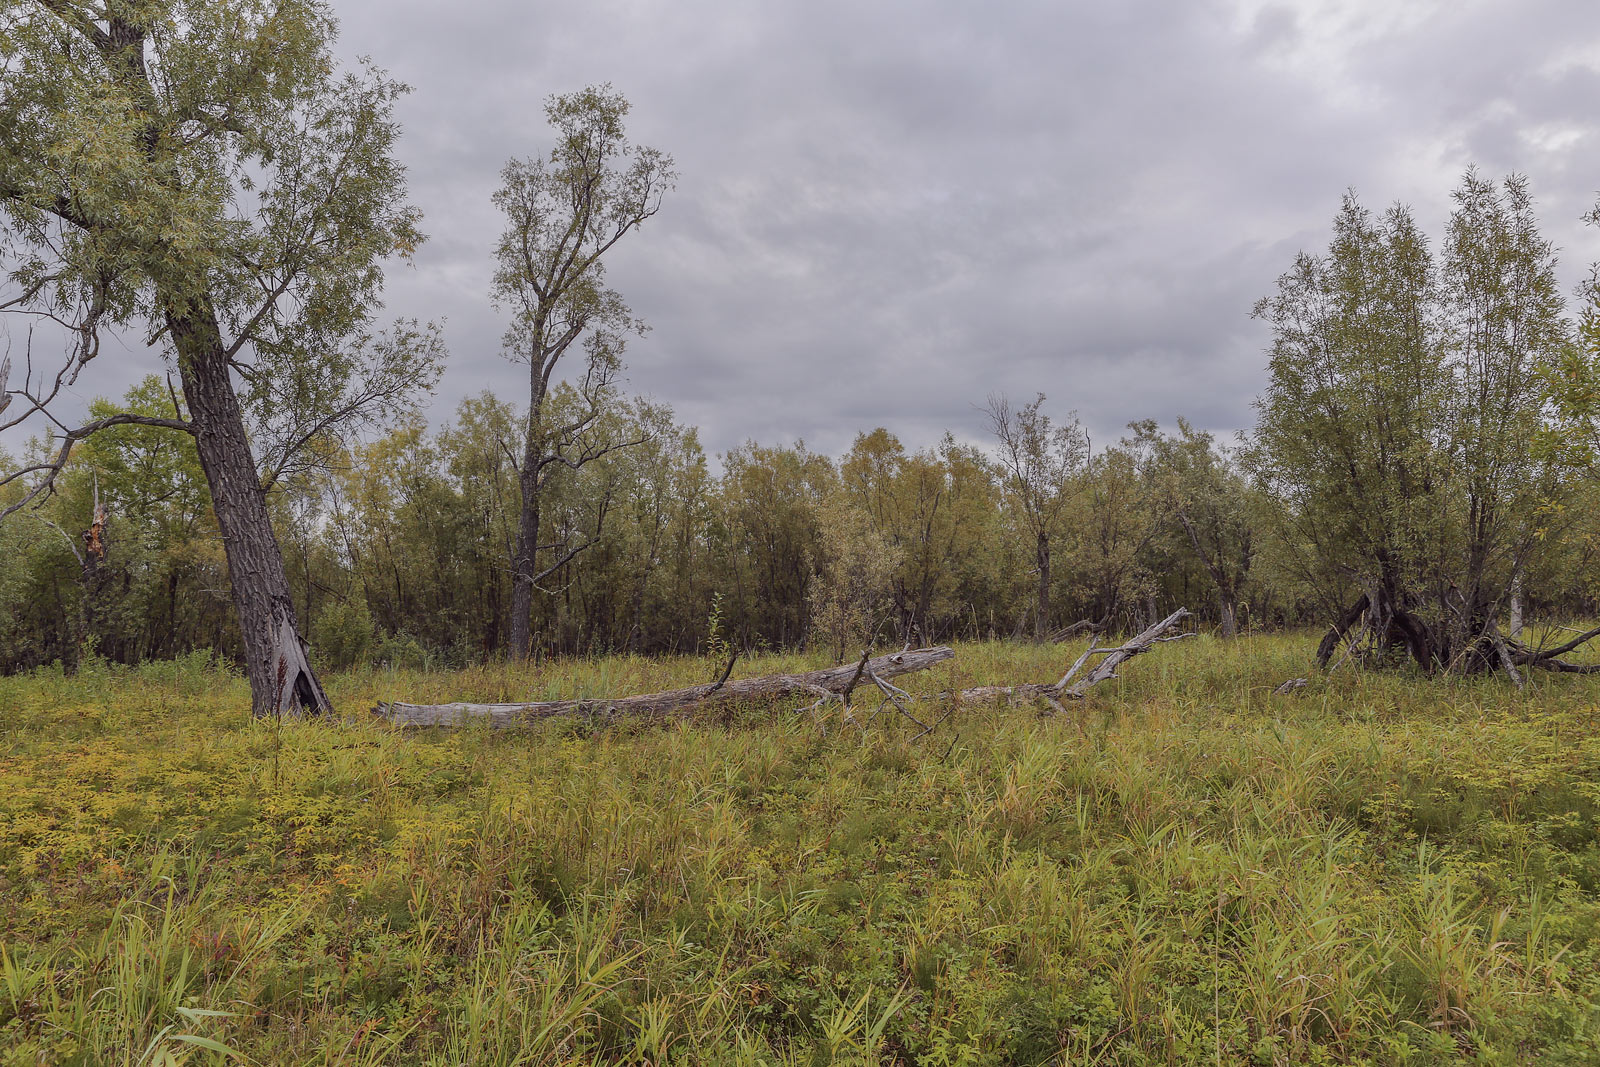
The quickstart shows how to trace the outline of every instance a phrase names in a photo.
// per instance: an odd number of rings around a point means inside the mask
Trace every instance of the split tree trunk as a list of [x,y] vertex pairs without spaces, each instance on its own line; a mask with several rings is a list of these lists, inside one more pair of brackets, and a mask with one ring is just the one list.
[[[297,629],[291,593],[236,394],[204,263],[189,263],[187,276],[173,268],[169,248],[161,247],[149,265],[167,330],[174,346],[193,433],[220,530],[243,641],[254,716],[264,716],[299,710],[328,711],[330,705],[306,658],[307,648]],[[155,99],[144,55],[150,33],[139,5],[107,4],[106,35],[115,83],[136,101]],[[187,178],[158,155],[158,145],[169,132],[147,114],[138,139],[155,180],[166,183],[172,193],[178,193]]]
[[1395,595],[1378,586],[1370,592],[1362,595],[1335,623],[1319,643],[1317,658],[1318,666],[1325,668],[1345,635],[1359,622],[1366,620],[1366,632],[1379,650],[1386,650],[1397,645],[1404,647],[1417,665],[1425,672],[1430,674],[1447,660],[1447,648],[1441,648],[1432,631],[1424,621],[1398,604]]
[[1442,627],[1436,633],[1422,618],[1396,603],[1396,597],[1376,586],[1342,614],[1321,641],[1317,654],[1318,667],[1327,668],[1330,658],[1356,624],[1366,619],[1363,634],[1379,652],[1401,646],[1427,674],[1440,670],[1465,674],[1504,670],[1521,685],[1517,666],[1569,673],[1600,673],[1600,664],[1573,664],[1559,658],[1600,635],[1599,627],[1554,648],[1531,647],[1514,638],[1502,636],[1486,606],[1468,604],[1459,608],[1461,636],[1453,643]]
[[252,712],[257,717],[304,711],[323,713],[332,708],[307,659],[308,646],[299,634],[291,592],[233,385],[215,314],[208,300],[199,299],[184,303],[169,300],[166,321],[177,352],[179,369],[200,462],[206,477],[227,560],[231,590],[244,643],[247,676],[251,686]]
[[1319,643],[1316,656],[1318,666],[1325,669],[1347,632],[1367,615],[1369,608],[1368,596],[1363,595],[1339,617]]

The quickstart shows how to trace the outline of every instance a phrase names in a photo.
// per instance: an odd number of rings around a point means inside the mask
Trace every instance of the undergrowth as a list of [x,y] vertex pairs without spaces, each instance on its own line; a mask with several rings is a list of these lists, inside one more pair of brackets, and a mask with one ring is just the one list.
[[[1271,687],[1305,668],[1306,637],[1174,643],[1136,660],[1064,718],[1026,707],[962,707],[929,736],[885,713],[865,727],[755,706],[666,726],[606,728],[568,721],[521,732],[400,732],[358,714],[380,700],[517,700],[647,691],[710,680],[718,663],[621,657],[435,674],[353,673],[329,680],[342,722],[251,723],[245,684],[202,657],[130,671],[92,662],[74,678],[50,671],[0,680],[0,1056],[6,1064],[308,1063],[313,1064],[1334,1064],[1595,1064],[1600,1043],[1600,681],[1542,676],[1520,694],[1501,678],[1443,682],[1406,674],[1337,674],[1284,697]],[[1073,649],[989,644],[960,646],[955,662],[906,680],[917,690],[1055,677]],[[745,662],[741,674],[815,665],[796,656]]]

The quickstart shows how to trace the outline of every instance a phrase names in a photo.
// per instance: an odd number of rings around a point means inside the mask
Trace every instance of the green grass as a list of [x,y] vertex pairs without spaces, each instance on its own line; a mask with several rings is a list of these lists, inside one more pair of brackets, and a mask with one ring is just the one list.
[[[963,707],[921,741],[912,724],[880,716],[867,729],[752,707],[667,727],[401,733],[353,715],[380,699],[504,699],[645,691],[711,679],[711,661],[621,658],[439,674],[356,673],[329,680],[345,723],[251,723],[244,683],[198,659],[129,671],[94,665],[74,679],[49,672],[0,680],[0,1062],[20,1064],[302,1063],[321,1064],[793,1063],[1016,1064],[1594,1064],[1600,1034],[1600,678],[1539,677],[1521,694],[1502,678],[1454,682],[1346,671],[1285,697],[1270,688],[1305,669],[1312,640],[1297,635],[1169,644],[1137,660],[1064,719],[1027,707]],[[914,690],[1055,677],[1075,649],[967,644],[953,663],[909,679]],[[815,664],[802,656],[742,662],[741,674]]]

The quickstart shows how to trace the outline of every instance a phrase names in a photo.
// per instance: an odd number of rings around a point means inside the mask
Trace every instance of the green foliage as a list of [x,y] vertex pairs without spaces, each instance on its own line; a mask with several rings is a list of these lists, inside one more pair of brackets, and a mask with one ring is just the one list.
[[6,238],[0,264],[24,311],[47,312],[70,327],[66,381],[100,352],[99,331],[112,323],[143,330],[173,346],[168,315],[214,317],[226,354],[242,371],[241,401],[251,421],[259,460],[271,481],[308,461],[306,447],[319,437],[381,424],[406,411],[437,378],[443,353],[437,330],[411,321],[380,332],[371,323],[381,292],[383,260],[410,256],[423,239],[393,147],[399,131],[392,109],[406,87],[369,65],[341,74],[332,56],[335,20],[322,2],[220,4],[206,0],[159,0],[90,9],[75,3],[21,5],[0,26],[7,89],[0,119],[0,230]]
[[1215,593],[1223,637],[1236,632],[1238,606],[1248,595],[1256,550],[1256,530],[1263,501],[1252,494],[1233,457],[1219,449],[1210,433],[1198,432],[1180,416],[1177,436],[1161,434],[1153,421],[1132,424],[1133,440],[1124,443],[1141,452],[1147,492],[1164,520],[1166,543],[1155,546],[1165,565],[1157,569],[1169,577],[1190,558],[1199,564]]
[[373,621],[364,601],[342,601],[324,608],[318,616],[311,632],[311,639],[321,659],[333,669],[345,669],[366,663],[375,643],[375,631]]
[[1469,170],[1454,194],[1456,205],[1437,256],[1404,206],[1375,216],[1347,194],[1326,254],[1302,254],[1255,311],[1273,327],[1269,386],[1257,403],[1260,413],[1250,463],[1260,483],[1282,503],[1271,520],[1299,578],[1320,596],[1335,619],[1359,596],[1366,596],[1380,652],[1391,640],[1390,620],[1407,633],[1410,654],[1426,669],[1483,662],[1475,643],[1485,639],[1518,574],[1535,563],[1561,501],[1576,487],[1562,452],[1539,447],[1550,410],[1544,382],[1569,350],[1552,246],[1539,233],[1526,180],[1515,176],[1496,184]]
[[[1600,682],[1560,677],[1514,695],[1504,683],[1344,674],[1285,698],[1269,690],[1303,658],[1303,635],[1189,640],[1140,659],[1069,718],[1038,718],[1031,709],[966,706],[924,740],[892,721],[828,730],[757,707],[670,728],[402,733],[375,724],[251,723],[243,683],[207,661],[132,670],[102,663],[70,680],[50,671],[0,680],[0,1044],[19,1063],[206,1062],[224,1047],[255,1063],[943,1063],[1312,1064],[1588,1063],[1600,1031],[1600,763],[1593,718]],[[645,691],[704,681],[720,663],[629,656],[433,674],[363,672],[329,679],[341,707],[399,695],[421,700]],[[949,666],[913,679],[920,691],[1053,675],[1074,648],[969,643]],[[748,671],[794,670],[819,659],[759,657]]]
[[888,540],[874,530],[869,516],[846,500],[835,498],[824,503],[820,510],[820,536],[822,556],[819,573],[810,590],[810,619],[815,640],[839,661],[875,644],[892,605],[891,584],[898,559]]

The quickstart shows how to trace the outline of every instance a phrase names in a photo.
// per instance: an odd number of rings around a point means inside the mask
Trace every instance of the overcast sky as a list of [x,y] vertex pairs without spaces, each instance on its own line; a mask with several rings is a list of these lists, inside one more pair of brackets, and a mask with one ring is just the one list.
[[[505,159],[547,151],[546,96],[608,81],[632,102],[629,137],[675,155],[680,181],[657,217],[612,250],[608,278],[653,330],[629,348],[629,388],[671,405],[715,453],[750,438],[842,452],[857,432],[883,424],[913,448],[934,443],[945,429],[982,441],[986,395],[1047,393],[1051,411],[1077,410],[1103,443],[1133,418],[1189,419],[1223,434],[1249,425],[1264,376],[1266,329],[1248,313],[1301,248],[1324,248],[1341,191],[1353,186],[1371,207],[1404,200],[1436,235],[1464,167],[1529,175],[1546,232],[1561,248],[1568,291],[1600,255],[1600,235],[1578,222],[1600,189],[1600,5],[1583,0],[1303,2],[1129,0],[1083,3],[588,0],[571,4],[417,0],[335,0],[344,56],[367,55],[415,88],[399,107],[411,193],[430,238],[412,265],[391,270],[385,314],[445,319],[451,360],[429,414],[436,425],[482,388],[525,403],[526,371],[499,355],[503,319],[487,301],[492,248],[502,223],[489,201]],[[122,386],[105,368],[94,392]]]

